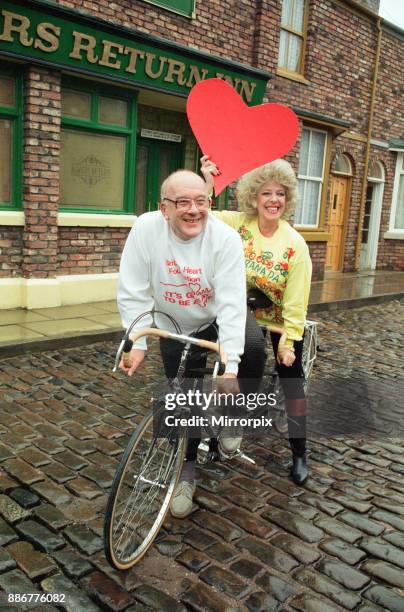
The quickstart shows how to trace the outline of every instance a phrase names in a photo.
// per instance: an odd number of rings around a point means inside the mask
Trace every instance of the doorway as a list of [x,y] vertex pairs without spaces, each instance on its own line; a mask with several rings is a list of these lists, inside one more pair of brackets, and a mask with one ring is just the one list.
[[327,269],[334,271],[340,271],[342,266],[342,261],[344,234],[344,222],[348,202],[350,181],[350,177],[333,176],[331,182],[331,194],[330,209],[328,221],[328,231],[331,236],[327,246],[326,265]]
[[360,257],[360,270],[374,270],[376,266],[380,225],[384,185],[384,170],[380,162],[375,162],[369,166],[369,170],[362,229]]
[[183,152],[181,143],[168,142],[139,137],[137,139],[136,162],[135,210],[137,215],[157,209],[160,198],[160,192],[161,184],[167,176],[176,170],[182,167]]

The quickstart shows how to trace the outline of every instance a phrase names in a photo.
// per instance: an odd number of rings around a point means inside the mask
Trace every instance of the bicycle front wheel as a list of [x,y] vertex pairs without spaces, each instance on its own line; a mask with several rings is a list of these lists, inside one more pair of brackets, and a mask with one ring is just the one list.
[[152,411],[143,418],[132,436],[118,466],[107,505],[104,527],[104,546],[107,559],[115,568],[123,570],[128,569],[141,559],[151,545],[165,519],[172,494],[180,476],[185,450],[185,438],[175,436],[156,438],[153,429],[153,413]]

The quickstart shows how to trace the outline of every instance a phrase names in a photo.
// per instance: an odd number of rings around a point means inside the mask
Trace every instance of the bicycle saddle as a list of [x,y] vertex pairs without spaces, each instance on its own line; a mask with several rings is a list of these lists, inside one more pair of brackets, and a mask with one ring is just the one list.
[[263,292],[256,288],[252,288],[247,291],[247,306],[253,310],[258,309],[266,309],[270,307],[273,303],[271,299],[264,294]]

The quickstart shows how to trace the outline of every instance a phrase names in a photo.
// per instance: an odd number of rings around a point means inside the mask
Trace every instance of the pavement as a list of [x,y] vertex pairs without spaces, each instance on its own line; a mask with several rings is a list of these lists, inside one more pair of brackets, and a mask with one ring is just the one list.
[[[117,340],[122,334],[121,323],[115,300],[114,301],[29,310],[22,309],[10,310],[0,310],[0,356],[9,356],[25,352],[71,346],[77,346],[95,341]],[[404,272],[367,272],[363,273],[328,273],[326,280],[312,283],[309,305],[309,314],[330,310],[338,310],[375,303],[380,303],[404,296]]]
[[404,302],[396,299],[359,308],[318,312],[320,347],[313,382],[341,375],[347,388],[367,379],[390,389],[390,428],[377,430],[372,439],[358,435],[312,437],[309,443],[311,477],[303,487],[296,487],[289,479],[290,452],[287,441],[277,436],[248,442],[247,453],[256,459],[256,466],[237,460],[200,467],[193,514],[182,520],[168,518],[152,548],[134,568],[122,573],[107,566],[101,540],[106,500],[120,455],[148,403],[148,386],[161,375],[161,361],[154,345],[137,378],[110,372],[117,343],[110,341],[17,355],[0,360],[0,610],[31,609],[33,604],[17,601],[14,594],[35,593],[53,602],[47,609],[144,612],[150,610],[226,612],[236,611],[305,611],[310,612],[404,610],[404,442],[396,433],[393,422],[402,401],[402,361]]

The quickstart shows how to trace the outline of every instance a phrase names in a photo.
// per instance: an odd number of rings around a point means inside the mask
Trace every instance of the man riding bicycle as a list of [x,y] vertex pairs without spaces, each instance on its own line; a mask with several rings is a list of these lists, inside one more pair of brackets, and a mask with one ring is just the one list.
[[[217,328],[220,344],[227,354],[227,364],[223,378],[228,379],[226,391],[238,392],[237,378],[258,380],[262,377],[266,359],[264,338],[253,316],[246,309],[246,290],[244,258],[241,240],[237,232],[209,214],[210,201],[205,180],[189,170],[179,170],[169,176],[162,184],[160,210],[143,214],[137,220],[128,237],[121,259],[118,296],[118,303],[124,327],[127,328],[138,315],[151,310],[162,311],[175,318],[185,335],[197,332],[197,336],[210,340],[216,338]],[[179,484],[172,498],[170,507],[173,515],[180,518],[187,516],[192,511],[192,499],[195,488],[195,465],[199,440],[192,437],[189,441]],[[176,376],[183,348],[181,343],[161,338],[160,347],[166,376],[170,379]],[[130,368],[121,362],[119,367],[131,377],[144,358],[146,346],[142,338],[133,348],[130,354]],[[218,442],[223,453],[231,453],[238,449],[241,439],[234,437],[221,437]],[[186,368],[204,367],[206,358],[197,347],[193,347]],[[156,313],[154,318],[158,326],[167,328],[167,320]],[[134,329],[150,327],[151,318],[145,317]]]

